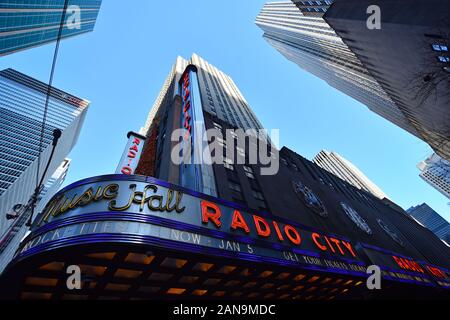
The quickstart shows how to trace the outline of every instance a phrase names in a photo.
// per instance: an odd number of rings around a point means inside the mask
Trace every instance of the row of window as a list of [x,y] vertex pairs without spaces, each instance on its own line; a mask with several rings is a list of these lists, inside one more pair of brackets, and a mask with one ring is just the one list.
[[441,52],[448,52],[449,50],[448,51],[448,46],[445,44],[439,43],[435,43],[437,44],[432,44],[432,47],[434,51]]
[[[253,170],[250,166],[243,165],[244,172],[246,176],[250,179],[251,191],[253,197],[256,201],[260,210],[267,210],[267,205],[263,194],[260,189],[259,185],[255,177]],[[230,159],[224,161],[224,166],[228,171],[228,187],[235,192],[238,193],[238,197],[234,196],[233,200],[244,205],[246,205],[242,191],[241,185],[235,180],[239,180],[238,175],[234,174],[235,170],[234,165],[230,164]]]
[[[376,209],[375,203],[371,199],[361,192],[357,190],[352,186],[348,185],[343,181],[341,179],[326,173],[320,168],[315,165],[310,164],[300,158],[299,159],[303,165],[303,166],[312,178],[317,181],[334,191],[338,190],[342,194],[351,199],[356,200],[366,205]],[[289,168],[294,171],[300,171],[297,165],[291,161],[281,157],[280,160],[281,163]]]
[[[216,97],[224,117],[227,122],[231,122],[235,126],[244,127],[242,121],[246,123],[247,127],[251,127],[249,121],[251,121],[256,128],[259,126],[254,116],[249,112],[248,107],[244,105],[240,99],[236,99],[233,95],[224,92],[225,87],[228,83],[228,88],[234,91],[237,97],[239,96],[234,87],[232,80],[218,72],[214,68],[208,67],[204,61],[199,61],[202,68],[200,71],[201,76],[205,85],[210,107],[212,112],[216,113],[216,110],[206,76],[204,70],[208,72],[208,77],[216,93]],[[222,78],[225,78],[223,88],[219,82]],[[236,109],[238,109],[242,117],[239,116]],[[233,105],[231,100],[235,101]],[[226,110],[224,107],[225,104]]]
[[[436,52],[440,52],[442,54],[447,54],[445,55],[441,55],[437,56],[438,61],[442,63],[450,63],[450,56],[447,55],[449,51],[448,46],[447,44],[441,43],[435,43],[431,45],[433,50]],[[443,69],[445,72],[450,73],[450,67],[446,66],[444,66]]]

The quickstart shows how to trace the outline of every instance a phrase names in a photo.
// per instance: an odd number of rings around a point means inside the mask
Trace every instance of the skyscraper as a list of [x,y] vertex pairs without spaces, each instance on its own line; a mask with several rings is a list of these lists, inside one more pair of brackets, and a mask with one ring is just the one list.
[[[282,54],[305,70],[324,80],[330,85],[364,104],[372,111],[426,142],[441,156],[450,161],[449,116],[448,110],[450,85],[448,79],[450,57],[448,56],[450,11],[447,0],[413,1],[367,0],[323,0],[313,1],[293,0],[289,1],[267,3],[256,19],[256,23],[264,32],[264,38]],[[382,14],[380,29],[368,27],[367,23],[374,4]],[[429,10],[430,7],[443,9]]]
[[387,197],[379,187],[377,186],[368,178],[354,165],[336,152],[330,152],[325,150],[321,150],[315,157],[312,161],[324,169],[345,181],[360,189],[370,193],[379,198],[382,199]]
[[299,8],[303,15],[308,16],[322,17],[334,0],[316,0],[312,1],[306,0],[292,0],[293,3]]
[[417,166],[421,172],[419,176],[424,180],[449,199],[450,199],[450,162],[442,158],[434,152],[433,154],[428,157],[428,158],[421,162]]
[[149,129],[155,116],[164,105],[166,99],[172,98],[178,93],[180,77],[188,65],[191,64],[197,67],[199,76],[198,78],[201,103],[203,110],[207,112],[221,120],[228,122],[230,125],[244,129],[261,129],[262,126],[251,109],[231,77],[196,54],[193,54],[189,61],[181,57],[177,57],[176,61],[169,74],[151,110],[145,126],[141,131],[145,131]]
[[381,86],[369,73],[364,65],[320,15],[312,15],[304,14],[290,1],[266,3],[256,19],[256,23],[264,32],[263,38],[283,55],[303,69],[322,79],[335,88],[364,104],[372,111],[385,118],[414,135],[420,137],[416,130],[407,120],[403,114]]
[[[12,220],[7,220],[5,214],[11,211],[13,207],[18,204],[26,205],[36,186],[40,139],[45,102],[48,89],[48,85],[12,69],[6,69],[0,72],[0,211],[0,233],[3,234],[14,224]],[[39,174],[41,176],[50,157],[52,146],[52,131],[57,128],[63,131],[51,161],[44,182],[48,180],[64,160],[75,144],[84,121],[89,102],[55,88],[51,88],[40,161]]]
[[48,202],[59,189],[64,182],[71,164],[71,159],[65,158],[59,166],[54,172],[49,179],[45,182],[43,190],[39,193],[38,204],[35,211],[40,213]]
[[[10,54],[22,50],[51,42],[56,40],[58,36],[60,26],[64,11],[65,0],[50,1],[50,0],[27,1],[19,0],[10,0],[8,1],[0,1],[0,56]],[[64,26],[61,35],[62,39],[92,31],[94,27],[100,8],[101,0],[69,0],[64,19]]]
[[[11,260],[21,241],[27,233],[29,228],[26,224],[29,217],[27,214],[23,214],[15,220],[10,228],[0,235],[0,275]],[[43,190],[40,192],[35,212],[42,212],[48,202],[54,195],[56,193],[63,183],[67,174],[71,161],[72,160],[66,158],[55,171],[45,184]]]
[[[411,0],[407,1],[377,0],[334,0],[332,4],[326,11],[323,18],[357,57],[371,75],[380,85],[419,134],[419,138],[426,142],[442,157],[450,162],[450,114],[447,109],[450,104],[450,84],[448,80],[450,71],[450,58],[449,54],[450,40],[450,8],[448,0]],[[379,29],[369,28],[368,23],[377,17],[375,11],[380,12]]]
[[[195,132],[213,127],[211,118],[218,122],[222,121],[233,127],[245,130],[252,129],[262,129],[262,126],[248,105],[245,99],[232,79],[226,74],[194,53],[189,61],[178,57],[167,78],[150,112],[145,126],[141,129],[141,133],[149,138],[143,153],[141,163],[137,170],[137,174],[153,175],[157,177],[207,194],[216,195],[215,184],[211,166],[204,164],[197,164],[181,167],[174,165],[170,158],[172,149],[174,144],[171,140],[172,130],[183,127],[193,131],[192,136],[200,136],[202,132]],[[189,87],[189,107],[184,114],[181,110],[186,92],[183,91],[185,86]],[[186,75],[186,80],[183,85],[179,81]],[[202,176],[202,179],[194,179],[193,176]],[[192,185],[196,180],[199,185]],[[204,148],[200,147],[192,149],[198,150]],[[194,163],[197,157],[194,152]],[[198,123],[200,127],[194,126]]]
[[450,223],[425,203],[412,207],[406,210],[409,214],[443,240],[445,240],[450,246]]

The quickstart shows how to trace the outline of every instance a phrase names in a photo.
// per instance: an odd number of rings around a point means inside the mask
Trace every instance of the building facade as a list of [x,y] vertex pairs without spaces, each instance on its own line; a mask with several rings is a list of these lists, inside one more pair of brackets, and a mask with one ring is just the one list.
[[335,152],[331,152],[324,150],[322,150],[314,157],[313,162],[341,179],[347,182],[360,189],[370,193],[379,198],[382,199],[387,197],[380,188],[376,185],[368,178],[353,164]]
[[321,16],[304,14],[290,1],[266,3],[256,19],[256,25],[264,31],[263,38],[284,56],[304,70],[324,80],[331,86],[355,99],[365,105],[372,111],[414,135],[419,136],[417,132],[386,92],[367,70],[358,58],[336,32]]
[[438,155],[434,153],[425,160],[419,163],[417,166],[421,172],[419,176],[425,181],[449,199],[450,199],[450,162],[442,158]]
[[[410,3],[412,10],[405,10],[404,1],[358,1],[353,0],[313,1],[296,1],[270,2],[265,5],[256,19],[256,23],[264,32],[264,39],[282,54],[305,70],[324,80],[331,86],[361,102],[374,112],[426,142],[440,155],[449,160],[449,139],[448,124],[450,120],[446,107],[449,103],[448,62],[448,24],[450,18],[447,10],[428,11],[430,4],[437,8],[447,8],[448,4],[445,0],[432,2],[414,1],[414,5]],[[366,11],[370,5],[377,5],[383,13],[383,27],[378,30],[369,29],[366,24],[369,16]],[[417,12],[429,12],[418,21]],[[410,52],[405,60],[404,51]]]
[[[181,166],[185,171],[174,165],[171,160],[171,151],[175,144],[171,139],[172,129],[181,128],[192,130],[192,143],[201,144],[196,149],[203,149],[207,146],[196,138],[203,136],[205,130],[213,128],[207,125],[206,117],[227,123],[231,126],[245,130],[262,129],[261,125],[231,77],[194,53],[189,61],[178,57],[167,78],[150,112],[146,123],[140,133],[148,137],[141,163],[137,170],[137,174],[151,175],[170,182],[212,195],[216,195],[214,179],[211,166],[195,164],[191,166]],[[189,109],[185,114],[183,109],[187,104],[184,100],[185,95],[184,84],[189,87]],[[188,185],[193,181],[200,181],[200,179],[194,179],[193,175],[203,176],[201,185]],[[193,163],[198,159],[198,155],[193,154]],[[186,83],[182,76],[186,76]],[[188,65],[192,67],[187,70]]]
[[62,39],[92,31],[94,27],[101,5],[101,0],[84,0],[68,1],[63,20],[63,16],[65,5],[65,0],[49,1],[51,0],[27,1],[19,1],[13,0],[0,3],[0,56],[9,54],[55,41],[58,37],[60,27],[62,19],[64,24],[61,34]]
[[[254,299],[367,299],[409,297],[447,297],[450,292],[450,249],[429,230],[418,223],[400,208],[355,187],[285,147],[275,151],[265,135],[256,138],[252,131],[243,134],[246,142],[242,148],[239,128],[229,118],[209,111],[208,89],[200,90],[204,77],[198,64],[184,63],[184,70],[175,65],[157,100],[157,109],[150,114],[150,120],[141,132],[145,143],[134,175],[118,174],[88,178],[74,183],[60,190],[36,219],[28,235],[0,279],[0,297],[34,299]],[[211,157],[222,149],[225,155],[220,162],[202,163],[174,162],[177,154],[197,156],[206,146],[202,143],[194,143],[202,129],[212,129],[228,138],[205,142]],[[253,143],[266,147],[279,164],[275,173],[267,174],[262,170],[267,164],[261,161],[251,162]],[[72,264],[80,266],[84,283],[80,290],[67,290],[65,269]],[[376,264],[381,268],[383,290],[368,290],[364,284],[367,279],[367,266]],[[174,140],[169,138],[179,128],[185,129],[183,134]],[[245,161],[241,163],[236,159],[240,154]]]
[[[450,84],[448,80],[450,69],[450,13],[448,1],[440,0],[421,1],[417,0],[408,1],[408,8],[405,8],[405,1],[380,0],[376,1],[364,0],[335,0],[323,17],[328,24],[357,57],[371,75],[389,96],[410,124],[419,133],[418,137],[427,143],[442,157],[450,161],[450,137],[448,105],[450,104]],[[380,29],[371,29],[367,27],[367,8],[372,5],[376,5],[381,13]],[[430,6],[438,9],[429,11]]]
[[[40,153],[40,142],[44,109],[48,86],[44,83],[11,69],[0,70],[0,211],[0,232],[3,236],[9,234],[12,228],[16,226],[15,220],[8,220],[6,214],[12,211],[15,205],[26,205],[34,191],[36,184],[38,168],[38,159],[40,154],[39,176],[42,175],[51,153],[52,145],[52,133],[55,128],[62,130],[62,134],[51,161],[44,181],[51,182],[51,178],[76,143],[85,118],[89,102],[55,88],[51,88],[43,139],[42,152]],[[21,218],[26,221],[26,217]]]
[[71,164],[72,159],[65,158],[59,166],[54,172],[44,185],[44,189],[40,192],[38,200],[39,202],[36,208],[36,212],[42,212],[46,205],[53,196],[60,188],[64,182]]
[[330,6],[334,1],[335,0],[316,0],[312,1],[308,0],[292,0],[292,1],[300,10],[304,16],[321,17],[323,16]]
[[450,245],[450,223],[425,203],[412,207],[406,210],[408,213],[422,224],[433,232],[441,239],[445,241]]
[[[21,241],[25,236],[29,230],[29,226],[26,225],[29,218],[28,214],[23,214],[16,219],[13,223],[2,235],[0,239],[0,275],[4,269],[12,259],[16,251],[19,247]],[[60,188],[64,181],[70,166],[71,160],[66,158],[55,171],[52,176],[48,179],[39,195],[35,212],[38,213],[42,212],[48,202]]]

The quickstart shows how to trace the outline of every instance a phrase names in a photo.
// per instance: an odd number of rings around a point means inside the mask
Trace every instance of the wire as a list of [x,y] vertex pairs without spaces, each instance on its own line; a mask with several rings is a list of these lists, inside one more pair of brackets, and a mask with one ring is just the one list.
[[[67,9],[69,0],[65,0],[59,28],[54,52],[48,85],[47,90],[46,98],[44,108],[44,112],[42,121],[42,125],[40,134],[39,149],[38,156],[36,178],[36,185],[33,202],[31,210],[31,220],[34,214],[35,204],[38,195],[40,191],[40,187],[42,183],[40,180],[41,156],[43,149],[44,138],[46,122],[47,122],[48,106],[51,93],[54,74],[54,72],[58,55],[60,42],[64,25],[66,14]],[[52,156],[54,151],[54,147],[53,149],[49,161],[50,162]],[[48,169],[49,162],[46,167]],[[41,180],[43,181],[44,175]],[[46,172],[45,169],[44,176]]]

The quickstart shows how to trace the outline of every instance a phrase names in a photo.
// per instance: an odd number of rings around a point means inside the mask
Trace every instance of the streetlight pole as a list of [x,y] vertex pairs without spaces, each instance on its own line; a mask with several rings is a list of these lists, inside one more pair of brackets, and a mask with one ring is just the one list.
[[26,225],[26,226],[31,227],[34,214],[35,208],[37,204],[37,200],[40,192],[41,192],[44,181],[46,175],[52,159],[57,145],[58,141],[62,134],[62,131],[59,129],[54,129],[53,134],[52,148],[51,153],[40,181],[35,190],[31,198],[31,202],[28,207],[27,210],[31,209],[31,213],[28,221]]

